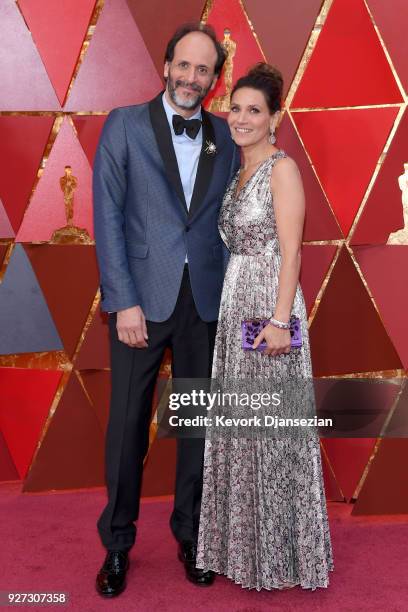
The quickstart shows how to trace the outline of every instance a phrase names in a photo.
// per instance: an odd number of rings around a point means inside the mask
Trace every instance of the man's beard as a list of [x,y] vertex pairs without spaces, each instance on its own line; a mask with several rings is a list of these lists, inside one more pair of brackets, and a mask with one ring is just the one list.
[[[193,110],[199,107],[199,106],[206,96],[210,88],[210,86],[203,88],[195,83],[189,83],[180,79],[174,81],[169,70],[167,85],[168,92],[171,99],[176,106],[185,110]],[[186,100],[181,98],[177,93],[177,88],[181,86],[189,88],[197,92],[197,95]]]

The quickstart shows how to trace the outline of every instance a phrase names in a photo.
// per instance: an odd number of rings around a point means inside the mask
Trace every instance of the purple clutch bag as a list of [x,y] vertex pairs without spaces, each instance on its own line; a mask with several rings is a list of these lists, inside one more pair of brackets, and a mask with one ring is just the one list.
[[[253,350],[254,340],[265,326],[270,322],[269,319],[251,319],[242,321],[241,325],[242,335],[242,348],[245,350]],[[301,327],[299,318],[293,315],[290,318],[290,322],[291,348],[298,348],[302,346]],[[267,347],[266,341],[262,341],[256,350],[261,351],[265,350]]]

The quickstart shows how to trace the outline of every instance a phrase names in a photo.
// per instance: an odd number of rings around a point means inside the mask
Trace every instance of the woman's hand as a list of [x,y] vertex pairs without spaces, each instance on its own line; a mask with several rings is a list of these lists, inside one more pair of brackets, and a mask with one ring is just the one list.
[[259,346],[263,339],[265,339],[267,346],[263,354],[275,356],[282,354],[290,353],[291,341],[290,331],[285,329],[278,328],[270,323],[265,327],[255,339],[253,346],[254,350]]

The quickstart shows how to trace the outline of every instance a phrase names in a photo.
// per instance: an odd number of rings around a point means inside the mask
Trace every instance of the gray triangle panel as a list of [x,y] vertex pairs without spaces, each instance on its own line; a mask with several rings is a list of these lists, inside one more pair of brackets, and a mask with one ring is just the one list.
[[0,287],[0,319],[2,323],[0,327],[0,354],[12,354],[59,350],[63,350],[63,346],[36,277],[29,260],[21,244],[16,244]]

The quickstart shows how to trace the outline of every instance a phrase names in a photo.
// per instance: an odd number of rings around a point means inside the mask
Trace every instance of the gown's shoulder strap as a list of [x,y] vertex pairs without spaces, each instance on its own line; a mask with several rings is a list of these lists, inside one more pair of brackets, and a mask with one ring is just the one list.
[[280,149],[274,153],[270,158],[271,160],[273,166],[278,160],[289,156],[287,154],[284,150]]

